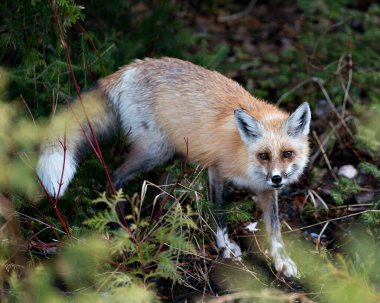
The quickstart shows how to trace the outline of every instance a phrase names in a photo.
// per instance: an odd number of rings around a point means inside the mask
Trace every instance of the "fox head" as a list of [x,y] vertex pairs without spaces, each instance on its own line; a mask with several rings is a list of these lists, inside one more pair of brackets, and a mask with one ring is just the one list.
[[247,148],[249,160],[248,174],[253,181],[254,187],[262,190],[274,188],[279,189],[286,185],[297,181],[299,177],[302,173],[308,161],[309,148],[308,137],[310,127],[311,113],[308,103],[305,102],[298,107],[290,117],[279,111],[264,114],[260,121],[241,109],[237,109],[234,114],[236,124],[241,138]]

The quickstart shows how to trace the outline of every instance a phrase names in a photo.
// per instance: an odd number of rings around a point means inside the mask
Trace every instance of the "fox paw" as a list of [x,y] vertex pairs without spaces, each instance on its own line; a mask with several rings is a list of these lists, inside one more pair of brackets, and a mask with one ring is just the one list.
[[241,258],[242,254],[241,249],[237,243],[229,238],[226,228],[222,229],[218,228],[217,230],[216,237],[216,242],[217,246],[223,253],[223,258],[226,259],[232,259],[237,261],[241,261]]
[[275,269],[279,272],[281,272],[284,276],[289,278],[298,276],[297,275],[297,266],[287,255],[279,254],[274,257],[274,261]]
[[237,243],[235,241],[228,239],[228,241],[226,241],[225,246],[223,249],[223,258],[226,259],[232,259],[236,261],[241,261],[241,258],[242,254],[241,249]]

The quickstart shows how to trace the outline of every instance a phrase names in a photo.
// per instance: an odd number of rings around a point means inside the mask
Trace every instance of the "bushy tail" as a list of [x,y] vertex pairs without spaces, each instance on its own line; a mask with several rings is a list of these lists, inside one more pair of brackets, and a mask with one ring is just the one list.
[[113,131],[116,127],[117,123],[116,115],[108,103],[106,98],[102,92],[96,89],[83,95],[82,102],[76,101],[63,113],[56,115],[49,126],[47,132],[47,139],[41,149],[36,169],[38,175],[46,191],[52,196],[62,196],[75,174],[78,161],[86,146],[90,146],[90,142],[94,144],[91,128],[98,139],[102,138]]

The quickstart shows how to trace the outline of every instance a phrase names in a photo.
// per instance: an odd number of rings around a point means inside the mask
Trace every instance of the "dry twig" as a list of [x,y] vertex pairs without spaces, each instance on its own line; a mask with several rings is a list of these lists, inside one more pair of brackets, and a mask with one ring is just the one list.
[[228,22],[235,21],[246,16],[250,14],[254,7],[255,7],[257,0],[251,0],[250,2],[244,10],[238,13],[236,13],[231,15],[223,16],[218,17],[218,22]]
[[327,156],[323,146],[318,136],[314,130],[312,133],[322,153],[328,167],[331,173],[335,180],[339,180],[338,179],[335,173]]

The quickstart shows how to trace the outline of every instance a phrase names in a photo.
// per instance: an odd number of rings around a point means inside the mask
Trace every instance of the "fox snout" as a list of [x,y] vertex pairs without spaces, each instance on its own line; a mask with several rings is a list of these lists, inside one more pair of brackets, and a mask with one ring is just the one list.
[[284,171],[283,173],[278,170],[274,170],[270,173],[271,172],[268,172],[266,180],[268,185],[273,188],[275,189],[279,189],[283,187],[284,185],[288,183],[287,176],[287,175]]
[[271,185],[272,187],[278,189],[276,188],[280,188],[284,185],[282,184],[283,178],[281,176],[276,174],[271,177]]
[[279,189],[286,185],[294,182],[298,180],[299,175],[302,173],[302,168],[301,171],[299,167],[296,163],[292,163],[285,171],[281,171],[277,169],[272,170],[272,172],[268,172],[266,180],[268,185],[271,187],[275,189]]

